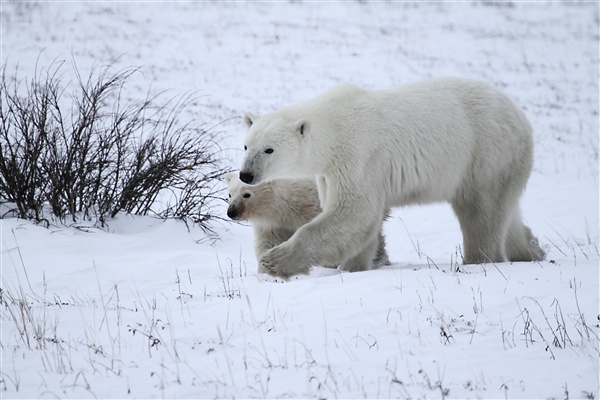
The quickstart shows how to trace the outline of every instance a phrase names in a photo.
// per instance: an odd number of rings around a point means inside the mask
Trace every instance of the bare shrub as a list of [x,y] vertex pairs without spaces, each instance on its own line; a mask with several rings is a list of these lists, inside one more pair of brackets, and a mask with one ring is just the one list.
[[19,80],[16,72],[10,77],[3,66],[0,84],[0,200],[15,204],[17,217],[40,221],[44,219],[44,206],[48,205],[53,215],[63,220],[83,218],[104,223],[121,212],[192,221],[209,230],[208,221],[215,217],[211,212],[211,200],[218,197],[216,182],[225,171],[217,156],[220,150],[213,134],[192,120],[182,124],[190,105],[196,100],[191,94],[169,99],[157,105],[160,96],[148,96],[141,102],[124,101],[125,82],[139,69],[131,68],[114,72],[111,66],[94,68],[85,80],[73,64],[78,92],[66,100],[64,95],[67,85],[63,83],[64,62],[54,62],[47,68],[37,70],[31,80]]

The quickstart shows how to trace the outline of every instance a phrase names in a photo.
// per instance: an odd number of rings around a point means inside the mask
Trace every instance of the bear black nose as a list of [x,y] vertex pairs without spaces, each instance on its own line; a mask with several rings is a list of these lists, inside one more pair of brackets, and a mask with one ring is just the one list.
[[254,179],[254,175],[252,173],[240,171],[239,177],[241,181],[248,184],[252,183]]
[[238,214],[236,209],[233,207],[229,207],[227,211],[227,213],[228,217],[232,219],[232,220],[236,220],[238,218]]

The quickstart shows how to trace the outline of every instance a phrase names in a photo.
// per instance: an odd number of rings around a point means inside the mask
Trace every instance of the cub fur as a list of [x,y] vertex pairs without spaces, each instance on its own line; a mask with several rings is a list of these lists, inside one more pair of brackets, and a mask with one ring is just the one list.
[[[228,173],[224,176],[228,187],[229,204],[227,212],[228,217],[234,220],[250,222],[253,226],[255,239],[255,252],[258,261],[266,251],[286,241],[302,226],[314,219],[321,211],[316,183],[311,179],[295,180],[277,180],[261,183],[257,185],[248,185],[240,181],[237,174]],[[385,239],[381,231],[378,235],[378,247],[372,266],[374,268],[391,264],[385,248]],[[259,265],[258,272],[263,273],[269,272]]]

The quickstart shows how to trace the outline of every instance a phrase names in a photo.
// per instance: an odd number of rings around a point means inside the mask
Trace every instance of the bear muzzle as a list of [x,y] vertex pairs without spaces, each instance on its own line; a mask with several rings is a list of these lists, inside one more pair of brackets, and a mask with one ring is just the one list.
[[245,183],[249,184],[253,183],[255,177],[254,176],[252,173],[243,171],[240,171],[239,176],[240,180]]
[[228,206],[227,214],[229,218],[233,220],[237,220],[239,219],[241,214],[238,211],[235,207],[231,206],[229,208]]

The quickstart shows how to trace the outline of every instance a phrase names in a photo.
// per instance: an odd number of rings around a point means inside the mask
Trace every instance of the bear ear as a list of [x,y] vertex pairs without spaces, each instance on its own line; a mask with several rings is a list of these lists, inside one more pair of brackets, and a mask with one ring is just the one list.
[[296,121],[294,124],[294,128],[300,135],[304,136],[310,129],[310,123],[307,119],[303,119]]
[[247,128],[250,128],[253,124],[253,123],[260,117],[249,112],[248,112],[243,116],[244,122]]
[[228,185],[236,174],[232,172],[229,172],[224,175],[225,181]]

